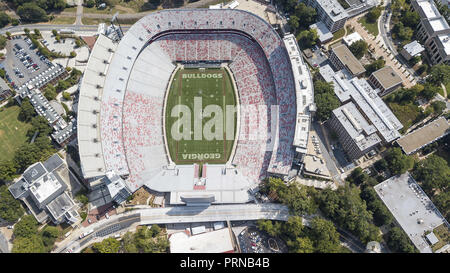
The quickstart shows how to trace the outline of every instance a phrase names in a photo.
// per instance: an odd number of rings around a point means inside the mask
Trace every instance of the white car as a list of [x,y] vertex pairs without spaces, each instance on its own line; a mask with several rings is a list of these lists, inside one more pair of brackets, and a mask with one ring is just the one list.
[[109,219],[110,217],[108,213],[105,214],[106,219]]

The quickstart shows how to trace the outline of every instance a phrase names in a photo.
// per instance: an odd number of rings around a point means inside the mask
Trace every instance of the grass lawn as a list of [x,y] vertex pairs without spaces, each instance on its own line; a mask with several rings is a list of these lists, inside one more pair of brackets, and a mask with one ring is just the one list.
[[110,9],[111,8],[102,9],[98,9],[95,7],[91,8],[83,7],[83,13],[100,14],[114,14],[117,12],[122,13],[126,13],[125,11],[114,8]]
[[76,17],[72,17],[58,16],[54,16],[56,17],[52,20],[45,23],[50,24],[74,24],[75,22]]
[[18,115],[20,111],[20,106],[12,106],[7,108],[5,107],[0,108],[0,161],[10,159],[14,156],[15,150],[27,141],[26,132],[32,127],[31,124],[22,122],[17,119]]
[[345,33],[345,29],[343,28],[341,28],[341,29],[337,31],[333,34],[333,38],[332,41],[338,40],[339,39],[343,37]]
[[91,18],[87,18],[83,17],[82,19],[82,23],[85,25],[98,25],[100,23],[105,23],[110,22],[110,19],[105,19]]
[[369,33],[375,36],[377,36],[379,32],[378,27],[378,22],[372,23],[367,22],[366,18],[367,17],[363,16],[357,21],[360,23],[366,28]]
[[[167,100],[166,115],[166,135],[171,159],[177,164],[208,163],[219,164],[226,163],[230,155],[234,140],[226,140],[227,133],[224,119],[226,118],[225,105],[236,105],[236,100],[230,76],[224,69],[209,69],[205,70],[197,69],[185,69],[177,71],[170,88]],[[210,130],[206,129],[211,123],[215,116],[215,112],[208,117],[202,118],[202,126],[199,131],[206,130],[213,132],[219,132],[218,139],[211,137],[213,139],[207,140],[202,132],[200,140],[194,140],[194,98],[201,98],[201,106],[203,110],[210,105],[219,106],[223,114],[223,119],[219,116],[217,121],[218,125],[224,125],[223,134],[213,125]],[[171,116],[172,113],[179,113],[172,110],[178,105],[187,106],[190,111],[190,119],[191,128],[185,128],[177,123],[183,120],[182,115],[186,113],[181,110],[180,118]],[[172,128],[175,133],[185,133],[183,137],[178,137],[172,132]],[[234,123],[236,128],[236,116],[234,116]],[[230,138],[234,139],[234,135]]]
[[439,240],[436,244],[432,246],[432,250],[435,251],[441,248],[449,242],[450,238],[450,233],[449,229],[444,225],[446,224],[441,224],[440,226],[436,227],[433,231],[433,232]]
[[403,126],[402,130],[405,131],[411,126],[420,114],[420,110],[418,106],[411,104],[402,105],[392,102],[389,105],[389,106],[394,114],[402,124]]

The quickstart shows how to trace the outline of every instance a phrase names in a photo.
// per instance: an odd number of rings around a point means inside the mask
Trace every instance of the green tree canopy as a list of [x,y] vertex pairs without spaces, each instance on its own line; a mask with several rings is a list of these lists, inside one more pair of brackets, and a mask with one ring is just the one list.
[[15,237],[25,237],[29,238],[33,235],[36,235],[38,232],[38,223],[34,217],[33,215],[24,215],[20,220],[14,227],[13,233]]
[[8,15],[4,12],[0,12],[0,28],[2,28],[9,24],[11,21],[11,19],[9,15]]
[[17,12],[21,19],[27,22],[35,22],[48,21],[48,17],[45,10],[38,6],[35,2],[24,3],[23,5],[18,7]]
[[351,44],[349,48],[352,53],[354,54],[357,59],[361,59],[367,52],[368,48],[368,44],[363,40],[359,40]]
[[414,162],[412,158],[402,153],[401,148],[397,147],[396,147],[389,149],[386,153],[385,158],[388,163],[388,167],[390,171],[393,175],[399,175],[405,173],[405,172],[413,167]]
[[316,217],[311,221],[310,238],[312,239],[315,251],[321,253],[335,253],[339,252],[340,248],[339,240],[339,236],[333,223],[330,221]]
[[45,248],[42,239],[36,234],[34,234],[28,237],[18,237],[14,239],[12,251],[14,253],[43,253],[45,252]]
[[15,222],[24,214],[24,210],[21,206],[20,201],[15,199],[14,198],[9,191],[6,185],[2,185],[1,187],[0,185],[0,218],[10,222]]
[[118,253],[118,252],[120,248],[120,241],[119,241],[116,239],[111,237],[106,239],[105,238],[102,242],[94,243],[92,246],[92,248],[95,252],[100,253]]

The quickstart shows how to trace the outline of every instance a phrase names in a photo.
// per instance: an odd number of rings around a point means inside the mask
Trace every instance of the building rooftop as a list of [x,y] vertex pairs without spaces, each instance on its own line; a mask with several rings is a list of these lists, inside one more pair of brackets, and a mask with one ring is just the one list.
[[374,76],[384,89],[388,89],[398,85],[402,83],[402,80],[400,76],[395,72],[391,66],[386,66],[372,73],[373,77]]
[[349,135],[355,142],[359,149],[362,151],[377,144],[381,142],[381,140],[376,133],[377,131],[375,127],[367,122],[366,120],[356,107],[353,102],[350,102],[333,110],[334,114]]
[[323,43],[333,38],[333,34],[331,32],[323,22],[320,21],[316,23],[309,26],[310,29],[316,29],[317,33],[319,37],[320,42]]
[[433,1],[434,0],[419,0],[417,1],[413,1],[411,2],[416,2],[418,7],[419,7],[419,11],[418,9],[419,14],[422,18],[426,18],[430,19],[438,17],[442,16],[441,15],[438,10],[436,6]]
[[311,113],[309,112],[315,111],[313,86],[312,79],[308,68],[305,64],[301,55],[301,53],[294,35],[285,35],[284,42],[288,52],[292,67],[295,82],[297,113],[297,119],[296,128],[293,145],[297,147],[298,152],[306,153],[307,147],[308,136],[310,125],[310,119]]
[[414,179],[407,171],[406,173],[399,176],[394,176],[375,186],[374,189],[393,215],[403,229],[420,252],[425,253],[432,253],[431,248],[425,239],[425,232],[430,231],[444,223],[448,227],[448,223]]
[[450,127],[448,122],[445,117],[441,117],[426,125],[402,137],[396,141],[400,146],[406,154],[410,154],[429,144],[437,139],[442,137],[449,133]]
[[75,207],[75,203],[74,202],[69,196],[66,192],[64,192],[49,203],[48,203],[46,207],[49,212],[51,215],[55,220],[59,220],[63,217],[65,213],[71,210]]
[[358,32],[354,32],[350,34],[344,37],[343,36],[343,40],[347,46],[349,46],[353,44],[355,42],[364,39],[359,34]]
[[316,0],[318,4],[322,7],[332,20],[335,22],[348,17],[348,14],[338,1],[332,0]]
[[450,34],[443,34],[438,36],[438,43],[439,47],[443,50],[446,55],[450,55]]
[[53,173],[47,173],[38,180],[33,183],[30,187],[31,194],[32,194],[39,204],[40,205],[44,204],[47,200],[50,197],[56,192],[63,188],[65,184],[60,182]]
[[414,57],[415,56],[416,56],[425,50],[425,48],[416,40],[415,40],[410,43],[405,45],[404,48],[408,53],[410,55]]
[[353,75],[358,75],[366,71],[365,70],[365,69],[357,59],[351,52],[346,45],[340,45],[333,48],[332,49],[332,50],[339,59]]
[[23,178],[28,182],[31,184],[42,176],[47,172],[44,166],[41,162],[37,162],[39,163],[34,164],[27,168],[23,174]]
[[388,107],[378,95],[378,89],[374,90],[365,79],[352,78],[343,70],[336,72],[328,65],[319,68],[321,76],[328,82],[333,82],[335,93],[342,103],[352,100],[359,109],[363,109],[365,115],[370,123],[370,124],[374,125],[383,140],[387,142],[391,142],[401,136],[398,130],[400,130],[403,126]]
[[0,78],[0,91],[9,90],[10,90],[10,88],[3,78]]
[[170,243],[170,252],[173,253],[227,253],[234,252],[232,240],[228,229],[219,229],[219,230],[203,233],[198,235],[190,236],[185,232],[180,232],[172,234],[169,239]]

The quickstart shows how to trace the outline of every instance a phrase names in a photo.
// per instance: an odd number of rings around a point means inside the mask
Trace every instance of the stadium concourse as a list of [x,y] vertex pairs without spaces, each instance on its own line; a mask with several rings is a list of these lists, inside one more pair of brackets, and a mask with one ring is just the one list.
[[[104,36],[100,35],[92,51],[80,89],[80,101],[78,111],[78,139],[82,171],[86,179],[102,176],[108,171],[112,171],[124,178],[127,185],[133,192],[144,185],[155,191],[171,193],[170,204],[203,203],[244,203],[251,200],[248,190],[256,187],[262,178],[272,175],[287,178],[295,155],[294,137],[299,136],[298,147],[306,143],[309,127],[308,104],[312,104],[312,88],[310,74],[302,61],[297,47],[296,58],[298,66],[293,68],[299,72],[294,75],[290,56],[283,41],[271,26],[258,16],[242,10],[212,10],[206,9],[184,10],[161,10],[147,15],[130,28],[119,42],[115,42]],[[227,163],[222,165],[204,164],[202,177],[198,177],[198,165],[174,165],[167,150],[164,111],[166,95],[177,66],[194,63],[226,65],[233,75],[240,105],[250,106],[265,111],[248,111],[239,115],[237,138],[232,156]],[[255,132],[259,133],[257,138],[248,137]],[[303,105],[298,107],[298,98],[302,98]],[[301,126],[297,133],[296,126]]]

